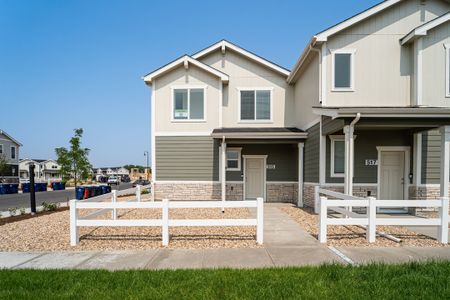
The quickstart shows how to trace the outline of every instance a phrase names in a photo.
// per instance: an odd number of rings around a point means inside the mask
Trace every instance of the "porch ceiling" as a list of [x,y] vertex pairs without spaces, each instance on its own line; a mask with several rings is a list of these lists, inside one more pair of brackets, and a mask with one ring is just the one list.
[[265,128],[257,127],[252,128],[248,127],[243,127],[239,128],[220,128],[214,129],[211,135],[213,138],[222,139],[224,138],[228,140],[232,139],[233,141],[260,142],[258,143],[267,142],[274,142],[278,143],[283,142],[289,142],[291,143],[298,142],[307,138],[307,133],[298,128],[292,127],[269,127]]

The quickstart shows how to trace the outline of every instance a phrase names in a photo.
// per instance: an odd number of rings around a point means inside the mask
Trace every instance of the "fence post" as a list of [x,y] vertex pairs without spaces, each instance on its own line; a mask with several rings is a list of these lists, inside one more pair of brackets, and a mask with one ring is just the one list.
[[367,212],[368,224],[366,233],[366,237],[369,243],[374,243],[376,239],[376,200],[373,196],[368,198],[369,202],[369,206],[367,208]]
[[142,186],[138,185],[136,187],[136,194],[137,202],[141,202],[141,187]]
[[318,185],[317,184],[314,188],[314,212],[315,214],[319,214],[319,201],[320,197],[319,194],[319,190],[320,186]]
[[321,243],[326,243],[327,239],[327,198],[325,197],[320,197],[319,200],[319,209],[320,213],[319,218],[320,219],[319,226],[319,233],[318,235],[320,244]]
[[256,238],[257,242],[259,245],[263,244],[264,223],[264,211],[263,213],[264,207],[263,198],[259,197],[257,199],[257,227]]
[[75,246],[78,244],[79,240],[77,222],[78,217],[78,213],[76,205],[76,200],[71,200],[69,201],[70,213],[70,242],[71,246]]
[[164,246],[168,246],[169,242],[169,200],[167,199],[163,199],[162,202],[162,245]]
[[442,202],[440,209],[440,216],[441,224],[438,228],[438,238],[440,242],[444,244],[448,244],[448,235],[449,229],[448,231],[449,219],[449,198],[445,197],[441,198]]
[[[115,204],[117,200],[117,192],[116,190],[112,190],[112,199],[111,199],[113,204]],[[113,207],[112,214],[112,219],[115,220],[117,219],[117,208],[115,207]]]

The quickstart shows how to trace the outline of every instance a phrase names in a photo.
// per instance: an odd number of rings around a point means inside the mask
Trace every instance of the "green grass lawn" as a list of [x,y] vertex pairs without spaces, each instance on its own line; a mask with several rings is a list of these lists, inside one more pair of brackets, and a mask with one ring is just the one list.
[[336,265],[327,265],[315,267],[238,270],[227,269],[213,270],[116,271],[112,272],[97,270],[93,271],[75,270],[62,271],[54,270],[0,270],[0,299],[45,299],[62,298],[85,299],[244,299],[286,299],[293,298],[332,299],[365,299],[372,298],[405,299],[450,299],[450,262],[429,262],[398,265],[372,265],[356,267]]

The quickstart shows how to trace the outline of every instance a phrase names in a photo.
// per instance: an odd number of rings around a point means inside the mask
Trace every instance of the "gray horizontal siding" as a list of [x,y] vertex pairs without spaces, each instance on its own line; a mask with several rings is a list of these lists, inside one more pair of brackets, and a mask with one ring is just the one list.
[[[293,144],[229,144],[228,147],[242,147],[241,155],[267,155],[267,164],[275,165],[275,169],[267,169],[266,174],[266,181],[298,181],[298,144]],[[242,181],[243,177],[244,165],[242,156],[241,167],[241,171],[227,171],[227,181]]]
[[155,154],[156,180],[164,180],[201,181],[209,181],[218,180],[218,149],[217,145],[211,137],[197,136],[192,136],[186,137],[155,137]]
[[440,134],[438,130],[431,130],[433,131],[424,132],[422,135],[422,169],[421,180],[422,184],[440,184]]
[[[410,146],[412,150],[413,140],[413,135],[405,131],[386,130],[385,131],[361,130],[356,132],[355,133],[356,137],[354,145],[354,183],[377,183],[377,166],[365,166],[365,159],[377,159],[378,157],[377,146]],[[326,183],[344,183],[344,178],[340,177],[338,178],[330,176],[331,172],[331,141],[329,137],[327,137],[326,146]],[[343,134],[342,131],[336,135]]]
[[308,137],[305,143],[304,154],[304,182],[314,182],[319,183],[319,171],[320,149],[320,123],[316,124],[307,130],[308,134]]

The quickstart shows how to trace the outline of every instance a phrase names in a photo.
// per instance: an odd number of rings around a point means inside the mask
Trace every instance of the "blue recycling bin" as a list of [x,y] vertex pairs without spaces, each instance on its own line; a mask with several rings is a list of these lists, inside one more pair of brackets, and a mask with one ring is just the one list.
[[4,185],[2,184],[0,184],[0,195],[6,194],[6,189]]
[[17,194],[18,192],[18,186],[20,185],[16,184],[10,184],[10,194]]
[[41,191],[47,191],[47,183],[41,183]]
[[10,185],[9,184],[5,184],[3,185],[4,189],[4,193],[6,194],[10,194]]
[[23,183],[22,186],[22,192],[25,193],[29,193],[30,191],[30,183]]
[[62,183],[60,182],[54,182],[52,183],[53,189],[54,191],[58,190],[62,190]]
[[108,186],[104,185],[101,186],[102,194],[104,194],[108,193]]
[[77,200],[81,200],[83,199],[85,187],[77,187],[75,191],[75,196]]

